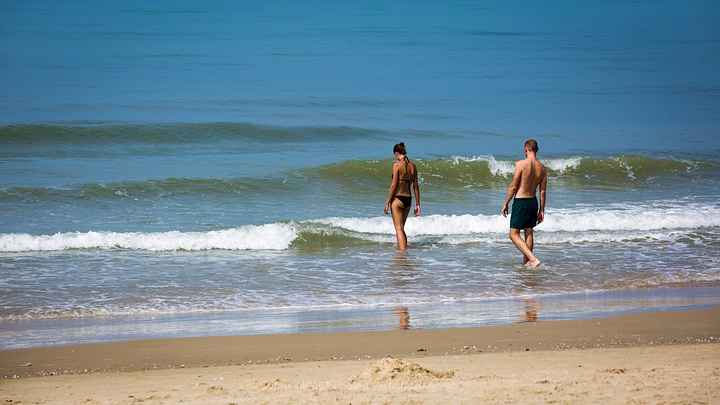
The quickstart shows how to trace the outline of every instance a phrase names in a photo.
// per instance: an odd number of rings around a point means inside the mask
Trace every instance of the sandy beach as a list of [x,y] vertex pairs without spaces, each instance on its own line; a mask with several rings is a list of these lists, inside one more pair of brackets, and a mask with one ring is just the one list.
[[514,324],[474,328],[338,333],[238,336],[135,341],[15,350],[0,352],[0,394],[5,403],[102,404],[148,403],[153,404],[308,403],[548,403],[719,403],[720,393],[720,309],[691,311],[642,313],[611,318]]

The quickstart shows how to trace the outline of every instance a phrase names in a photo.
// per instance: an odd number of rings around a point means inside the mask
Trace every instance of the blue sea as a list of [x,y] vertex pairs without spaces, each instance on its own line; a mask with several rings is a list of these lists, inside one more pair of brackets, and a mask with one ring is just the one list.
[[[604,316],[643,311],[703,308],[720,303],[720,5],[714,1],[384,1],[87,1],[42,0],[30,2],[0,1],[0,349],[7,349],[165,337],[457,327]],[[535,229],[535,253],[544,263],[539,269],[528,269],[508,237],[509,220],[500,211],[525,140],[537,139],[549,175],[546,220]],[[383,214],[396,142],[404,142],[419,171],[422,215],[407,220],[408,251],[397,250],[391,218]]]

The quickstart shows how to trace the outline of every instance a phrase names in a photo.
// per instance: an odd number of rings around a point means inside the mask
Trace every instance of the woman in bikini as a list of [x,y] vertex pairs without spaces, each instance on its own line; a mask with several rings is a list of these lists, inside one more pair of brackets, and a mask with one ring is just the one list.
[[389,208],[392,212],[392,218],[396,231],[399,249],[407,249],[407,237],[404,230],[405,223],[409,214],[412,205],[411,186],[414,190],[415,196],[417,201],[414,210],[414,216],[420,215],[420,197],[418,181],[418,174],[416,165],[409,160],[406,155],[406,149],[404,143],[399,143],[394,146],[393,151],[397,160],[393,167],[392,182],[384,211],[387,215]]

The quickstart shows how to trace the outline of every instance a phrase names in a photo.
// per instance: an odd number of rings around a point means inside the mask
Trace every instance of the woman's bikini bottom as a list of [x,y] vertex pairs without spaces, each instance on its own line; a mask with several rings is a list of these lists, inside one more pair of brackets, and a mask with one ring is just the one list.
[[403,203],[403,207],[404,209],[410,207],[412,203],[412,197],[410,196],[406,196],[396,195],[395,198],[399,200],[399,201]]

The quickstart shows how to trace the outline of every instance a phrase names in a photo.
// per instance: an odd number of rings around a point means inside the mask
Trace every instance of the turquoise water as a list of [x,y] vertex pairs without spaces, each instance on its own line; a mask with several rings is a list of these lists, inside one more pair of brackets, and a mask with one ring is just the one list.
[[[0,334],[4,348],[11,348],[149,337],[387,328],[396,326],[398,307],[411,312],[409,327],[469,326],[512,321],[527,302],[546,302],[537,319],[558,319],[551,303],[588,294],[640,294],[650,288],[712,286],[695,298],[636,299],[622,311],[714,304],[720,273],[720,158],[720,23],[720,10],[713,2],[605,2],[601,4],[449,1],[340,4],[329,3],[137,2],[109,5],[87,2],[0,2]],[[536,231],[536,253],[545,263],[539,271],[520,266],[521,256],[507,238],[508,220],[499,215],[516,160],[523,158],[523,142],[532,137],[540,143],[539,158],[549,167],[548,218]],[[382,213],[390,180],[393,144],[403,140],[420,173],[422,216],[408,220],[409,252],[396,252],[391,219]],[[573,299],[575,310],[561,312],[565,318],[593,316],[593,302]]]

